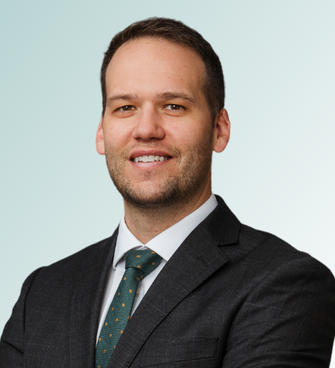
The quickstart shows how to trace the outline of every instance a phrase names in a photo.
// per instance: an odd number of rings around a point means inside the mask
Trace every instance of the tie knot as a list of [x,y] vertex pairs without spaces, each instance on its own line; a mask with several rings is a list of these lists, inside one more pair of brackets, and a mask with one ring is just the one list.
[[156,253],[150,250],[129,250],[125,255],[126,269],[131,268],[135,268],[143,272],[143,277],[146,276],[156,268],[160,262],[162,258]]

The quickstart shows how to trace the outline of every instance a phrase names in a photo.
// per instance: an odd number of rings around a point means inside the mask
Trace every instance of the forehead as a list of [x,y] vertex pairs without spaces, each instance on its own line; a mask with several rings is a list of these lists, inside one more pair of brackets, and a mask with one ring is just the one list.
[[116,89],[120,92],[130,92],[128,91],[119,91],[131,87],[143,90],[147,88],[160,89],[159,93],[163,89],[167,89],[172,90],[176,88],[187,89],[201,89],[205,75],[205,69],[203,61],[195,51],[188,47],[163,39],[146,37],[129,41],[122,45],[115,53],[108,66],[106,76],[106,81],[107,95]]

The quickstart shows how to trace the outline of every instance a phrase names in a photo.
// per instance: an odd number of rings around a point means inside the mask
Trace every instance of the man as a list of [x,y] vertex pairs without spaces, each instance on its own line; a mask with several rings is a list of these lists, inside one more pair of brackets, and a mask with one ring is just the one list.
[[103,110],[96,138],[97,151],[105,156],[111,178],[123,197],[125,213],[118,228],[112,236],[48,267],[37,270],[25,281],[21,294],[2,336],[0,367],[72,367],[235,367],[329,367],[335,327],[335,286],[333,277],[329,270],[307,254],[298,251],[273,235],[255,230],[240,223],[220,197],[211,194],[211,151],[222,152],[229,141],[230,123],[224,104],[224,84],[220,61],[210,46],[198,33],[179,22],[167,19],[153,18],[132,25],[114,37],[105,55],[101,71]]

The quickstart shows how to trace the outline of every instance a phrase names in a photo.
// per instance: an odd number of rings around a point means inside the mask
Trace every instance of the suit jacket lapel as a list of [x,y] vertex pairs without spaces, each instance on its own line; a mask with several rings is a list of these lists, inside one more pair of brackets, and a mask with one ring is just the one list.
[[[152,332],[167,315],[188,295],[218,269],[227,262],[227,258],[218,246],[236,243],[240,227],[240,223],[224,203],[222,199],[218,197],[219,205],[186,239],[162,270],[148,291],[132,317],[120,339],[108,365],[108,368],[116,367],[121,368],[129,367],[138,352]],[[227,225],[229,229],[224,229]]]
[[94,253],[94,257],[88,261],[86,258],[82,264],[88,265],[85,269],[77,270],[79,275],[72,300],[70,314],[70,364],[72,368],[94,367],[96,340],[96,334],[98,327],[102,301],[108,274],[113,257],[117,236],[117,230],[111,238],[102,243],[95,245],[97,248]]

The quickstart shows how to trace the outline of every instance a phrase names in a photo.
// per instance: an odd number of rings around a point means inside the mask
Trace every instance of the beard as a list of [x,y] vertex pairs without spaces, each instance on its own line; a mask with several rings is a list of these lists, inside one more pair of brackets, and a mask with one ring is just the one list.
[[[193,147],[186,150],[181,155],[179,150],[175,149],[169,149],[173,153],[178,165],[178,173],[167,177],[158,186],[150,182],[151,177],[151,173],[145,174],[147,186],[138,186],[136,182],[126,175],[125,170],[128,155],[125,154],[119,158],[108,145],[105,147],[107,165],[111,179],[125,201],[129,204],[140,209],[147,210],[156,210],[186,203],[199,192],[200,194],[206,184],[210,174],[212,157],[212,132],[209,128],[209,133],[207,137],[204,137],[203,141]],[[159,148],[157,144],[151,145],[141,146],[141,148]]]

